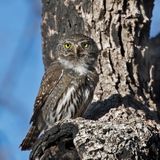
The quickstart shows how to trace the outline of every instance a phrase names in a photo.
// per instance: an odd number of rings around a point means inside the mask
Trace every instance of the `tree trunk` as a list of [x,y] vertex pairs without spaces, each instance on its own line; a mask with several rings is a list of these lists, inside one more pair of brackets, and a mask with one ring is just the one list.
[[138,0],[72,0],[43,0],[42,26],[43,46],[43,57],[45,68],[46,69],[54,59],[54,50],[60,36],[67,33],[81,33],[92,37],[97,43],[101,51],[98,61],[99,80],[94,97],[93,102],[88,108],[84,115],[85,119],[80,118],[59,122],[50,130],[40,137],[38,141],[35,145],[30,155],[30,159],[76,159],[94,160],[103,159],[139,159],[156,160],[160,159],[160,127],[159,123],[160,87],[159,82],[160,78],[159,51],[160,36],[149,40],[149,34],[153,5],[153,0],[148,1]]

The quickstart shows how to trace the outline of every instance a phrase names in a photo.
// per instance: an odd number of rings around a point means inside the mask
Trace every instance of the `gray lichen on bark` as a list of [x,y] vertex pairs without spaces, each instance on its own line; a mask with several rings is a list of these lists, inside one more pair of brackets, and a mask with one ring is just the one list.
[[101,118],[97,121],[89,120],[85,120],[80,118],[73,120],[68,120],[60,122],[42,136],[34,147],[31,153],[31,159],[39,159],[43,160],[52,157],[52,159],[69,159],[74,160],[83,159],[88,160],[109,159],[120,160],[118,159],[136,160],[140,159],[151,160],[159,160],[160,136],[159,132],[160,126],[154,122],[150,121],[146,121],[146,117],[144,113],[140,110],[136,111],[132,108],[125,108],[124,106],[116,109],[111,109],[105,116]]
[[149,34],[153,5],[154,0],[149,1],[129,0],[76,0],[42,0],[43,4],[42,21],[43,51],[43,58],[46,69],[54,59],[55,46],[57,45],[58,40],[61,35],[66,34],[82,33],[91,37],[96,41],[101,52],[99,56],[97,71],[98,70],[100,79],[96,89],[93,102],[88,108],[84,115],[85,120],[81,118],[56,123],[51,130],[46,132],[36,143],[32,150],[30,158],[33,159],[38,156],[41,160],[50,157],[57,159],[135,159],[156,160],[160,159],[160,137],[159,133],[160,129],[159,122],[159,99],[160,93],[158,89],[159,87],[160,74],[159,70],[160,66],[157,60],[159,60],[159,38],[149,39]]

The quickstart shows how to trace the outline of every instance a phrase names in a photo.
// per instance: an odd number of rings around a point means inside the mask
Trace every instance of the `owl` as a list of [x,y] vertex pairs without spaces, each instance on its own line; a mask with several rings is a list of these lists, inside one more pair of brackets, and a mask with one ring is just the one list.
[[31,126],[25,138],[20,146],[22,150],[26,150],[31,149],[33,145],[40,135],[45,131],[52,127],[58,121],[65,119],[75,118],[83,115],[84,112],[89,104],[92,100],[94,91],[98,81],[98,75],[95,68],[97,59],[99,52],[96,44],[93,39],[81,34],[76,34],[62,37],[57,45],[55,55],[55,59],[46,71],[43,77],[37,98],[36,98],[34,106],[34,111],[30,122]]

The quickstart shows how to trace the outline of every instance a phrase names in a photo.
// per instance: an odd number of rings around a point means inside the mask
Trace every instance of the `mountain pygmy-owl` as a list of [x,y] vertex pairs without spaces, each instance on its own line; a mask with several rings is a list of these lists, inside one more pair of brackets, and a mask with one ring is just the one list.
[[50,66],[46,71],[43,77],[38,95],[35,101],[34,110],[30,123],[32,125],[28,133],[20,146],[22,150],[32,149],[31,148],[40,134],[54,125],[55,122],[63,119],[74,118],[82,115],[91,101],[92,101],[93,95],[96,85],[98,81],[98,75],[95,69],[96,62],[99,51],[95,42],[90,38],[81,34],[77,34],[64,37],[59,41],[55,54],[56,59]]

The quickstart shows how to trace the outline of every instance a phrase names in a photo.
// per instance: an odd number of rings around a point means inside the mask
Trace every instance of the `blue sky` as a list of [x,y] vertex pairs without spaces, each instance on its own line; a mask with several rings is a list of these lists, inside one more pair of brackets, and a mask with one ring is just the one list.
[[[41,47],[41,33],[40,29],[41,13],[41,7],[40,0],[1,0],[0,3],[0,56],[1,54],[0,63],[0,115],[1,119],[0,124],[0,160],[26,160],[28,156],[28,152],[21,152],[18,147],[25,135],[29,127],[29,121],[32,113],[34,101],[38,91],[40,83],[43,73],[43,69]],[[151,37],[155,36],[160,30],[160,27],[156,27],[160,25],[160,16],[159,12],[160,4],[160,0],[156,0],[155,7],[153,14],[154,16],[151,31]]]
[[32,113],[33,105],[40,83],[43,72],[42,58],[41,49],[41,35],[40,31],[41,11],[41,6],[39,0],[0,0],[0,20],[1,18],[0,27],[0,52],[1,56],[0,61],[0,115],[1,119],[0,126],[0,159],[7,160],[25,160],[28,156],[28,152],[21,152],[18,147],[24,137],[29,126],[29,120]]
[[153,11],[152,21],[150,35],[152,37],[156,36],[160,31],[160,0],[155,0],[154,6],[155,4]]

